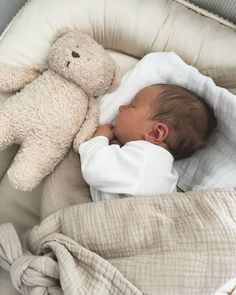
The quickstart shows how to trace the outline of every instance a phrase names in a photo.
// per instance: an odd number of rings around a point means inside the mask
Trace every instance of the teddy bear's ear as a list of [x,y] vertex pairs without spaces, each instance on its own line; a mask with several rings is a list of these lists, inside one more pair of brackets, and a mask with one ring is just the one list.
[[120,70],[118,66],[117,65],[115,71],[114,75],[113,80],[107,92],[108,93],[112,92],[119,86],[121,78],[121,74]]
[[60,29],[59,29],[53,37],[51,41],[51,43],[56,43],[54,42],[65,34],[69,32],[70,30],[68,28],[64,27]]

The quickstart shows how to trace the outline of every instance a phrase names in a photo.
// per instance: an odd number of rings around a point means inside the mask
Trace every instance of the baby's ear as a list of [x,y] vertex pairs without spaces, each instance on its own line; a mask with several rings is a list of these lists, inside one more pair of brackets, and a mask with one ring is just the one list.
[[121,74],[120,70],[118,66],[116,66],[114,74],[113,80],[107,92],[108,93],[112,92],[119,86],[121,78]]
[[144,133],[144,139],[147,141],[156,145],[159,145],[164,142],[169,133],[169,128],[167,124],[160,122],[156,122],[151,126],[149,130],[148,129],[145,135]]

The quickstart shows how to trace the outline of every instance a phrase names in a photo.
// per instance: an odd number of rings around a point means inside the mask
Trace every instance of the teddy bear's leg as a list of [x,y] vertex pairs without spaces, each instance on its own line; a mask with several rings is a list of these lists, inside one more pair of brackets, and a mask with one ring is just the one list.
[[29,191],[35,188],[45,176],[52,172],[55,167],[65,155],[67,151],[67,147],[63,150],[54,144],[47,142],[43,142],[31,137],[25,139],[16,155],[12,164],[7,173],[10,181],[15,188],[25,191]]
[[16,132],[13,121],[12,121],[10,117],[2,113],[0,113],[0,151],[4,150],[5,149],[9,146],[15,142],[16,138]]

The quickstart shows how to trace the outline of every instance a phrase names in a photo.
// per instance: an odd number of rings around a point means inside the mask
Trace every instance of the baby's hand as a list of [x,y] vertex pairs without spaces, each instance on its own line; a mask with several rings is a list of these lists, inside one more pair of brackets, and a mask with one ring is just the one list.
[[100,136],[104,136],[108,138],[110,142],[114,137],[113,126],[108,124],[106,124],[104,125],[99,126],[95,133],[94,133],[93,137]]
[[114,139],[110,141],[110,144],[116,144],[120,146],[121,146],[121,144],[116,138],[112,138]]

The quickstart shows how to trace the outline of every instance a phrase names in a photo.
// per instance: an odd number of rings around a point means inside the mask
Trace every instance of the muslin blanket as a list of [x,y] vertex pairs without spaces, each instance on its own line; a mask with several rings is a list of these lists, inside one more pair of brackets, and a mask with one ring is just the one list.
[[170,194],[154,196],[149,198],[131,198],[77,205],[60,210],[44,219],[40,225],[36,226],[25,235],[23,248],[11,224],[0,225],[0,264],[5,268],[11,271],[11,276],[15,287],[23,294],[116,294],[168,294],[195,295],[216,294],[233,294],[236,286],[236,194],[235,190],[217,190],[209,191]]
[[183,190],[195,190],[209,188],[236,187],[236,133],[235,129],[236,115],[236,96],[231,93],[226,89],[216,86],[212,79],[202,74],[194,67],[186,64],[179,56],[172,52],[164,52],[160,53],[150,53],[137,63],[135,67],[125,74],[118,89],[114,92],[106,95],[100,98],[100,123],[113,123],[116,116],[120,105],[129,103],[137,92],[144,87],[157,83],[172,84],[182,86],[202,97],[214,110],[218,123],[218,127],[207,143],[205,147],[197,152],[190,158],[174,162],[179,175],[179,181],[178,186]]

